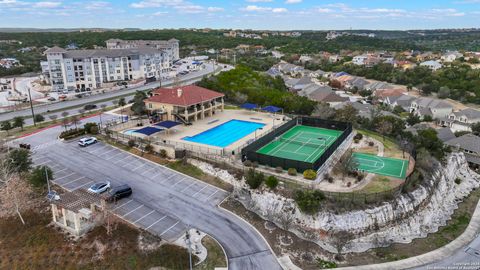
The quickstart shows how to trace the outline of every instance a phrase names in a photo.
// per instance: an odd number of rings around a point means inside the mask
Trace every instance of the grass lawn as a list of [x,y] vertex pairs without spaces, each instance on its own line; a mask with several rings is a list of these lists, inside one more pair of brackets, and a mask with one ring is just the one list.
[[382,143],[383,143],[385,152],[384,155],[386,157],[403,158],[402,151],[395,141],[390,138],[386,137],[384,139],[382,135],[375,132],[370,131],[366,130],[358,130],[356,131],[362,134],[362,135],[370,137],[377,140]]
[[391,178],[386,176],[376,175],[365,187],[359,190],[358,190],[354,192],[363,193],[375,193],[387,191],[391,190],[396,187],[403,183],[403,180]]
[[170,269],[188,269],[188,253],[186,249],[177,246],[166,244],[148,252],[140,249],[138,243],[139,231],[120,222],[109,237],[106,233],[105,228],[101,226],[97,227],[83,238],[75,242],[66,240],[64,234],[55,227],[48,225],[51,220],[50,212],[43,213],[33,212],[28,212],[23,214],[27,224],[23,227],[17,217],[4,218],[0,220],[0,269],[147,269],[158,266]]
[[213,269],[219,267],[227,267],[227,264],[226,257],[221,247],[214,239],[207,235],[202,240],[202,244],[208,251],[207,257],[205,261],[195,267],[194,268],[194,269],[201,270],[206,270]]

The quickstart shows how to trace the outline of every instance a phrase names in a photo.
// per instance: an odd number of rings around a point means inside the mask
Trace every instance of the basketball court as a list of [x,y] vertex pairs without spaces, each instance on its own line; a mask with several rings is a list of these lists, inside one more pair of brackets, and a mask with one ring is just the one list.
[[297,125],[292,128],[258,150],[257,152],[263,154],[276,157],[300,161],[304,162],[313,163],[322,155],[329,146],[333,144],[342,133],[342,131],[309,126]]
[[396,178],[405,179],[408,166],[408,160],[399,159],[383,157],[376,156],[371,154],[360,153],[354,152],[356,153],[352,153],[352,157],[353,161],[357,163],[357,168],[359,171],[363,171],[380,175],[388,176]]

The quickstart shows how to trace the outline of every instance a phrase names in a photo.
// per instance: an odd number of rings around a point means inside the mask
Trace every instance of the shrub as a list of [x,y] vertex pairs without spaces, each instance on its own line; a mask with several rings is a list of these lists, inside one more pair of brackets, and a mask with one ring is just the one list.
[[347,185],[347,187],[351,187],[351,182],[348,182]]
[[289,168],[288,171],[288,175],[294,176],[297,175],[297,170],[294,168]]
[[45,120],[44,116],[40,114],[36,114],[34,119],[36,123],[37,122],[43,122]]
[[53,175],[53,171],[47,166],[37,166],[36,168],[32,170],[31,174],[29,175],[28,179],[31,185],[38,188],[43,187],[47,185],[47,180],[46,175],[48,175],[48,179],[52,179]]
[[261,185],[264,181],[264,177],[263,173],[259,172],[258,173],[252,168],[248,170],[246,177],[246,181],[250,188],[252,189],[256,189],[261,186]]
[[7,161],[8,167],[12,168],[15,172],[21,173],[23,172],[27,172],[30,170],[32,163],[31,154],[29,150],[25,149],[13,149],[15,150],[11,150],[8,154]]
[[357,144],[359,143],[359,140],[358,139],[354,139],[354,143]]
[[72,139],[74,138],[85,134],[85,129],[81,128],[79,129],[71,129],[64,131],[60,133],[59,138],[67,140]]
[[460,184],[461,183],[461,179],[459,178],[457,178],[453,181],[457,184]]
[[276,188],[279,182],[277,178],[274,176],[269,176],[265,181],[266,186],[270,188],[271,189],[272,189]]
[[313,214],[318,212],[321,206],[321,203],[325,198],[324,194],[321,191],[317,190],[297,190],[294,194],[294,199],[298,206],[301,211],[308,214]]
[[368,144],[371,148],[372,147],[374,146],[374,142],[373,141],[369,141]]
[[328,181],[329,183],[333,183],[334,179],[332,176],[329,176]]
[[363,180],[364,176],[362,173],[358,173],[356,177],[358,182],[362,180]]
[[164,149],[160,149],[160,150],[159,154],[161,158],[167,158],[167,151]]
[[283,171],[283,168],[279,166],[275,168],[275,172],[280,173],[284,172]]
[[320,269],[328,269],[337,268],[337,264],[334,262],[332,262],[320,259],[321,258],[317,258],[317,264]]
[[359,141],[360,140],[363,138],[363,134],[359,133],[357,133],[354,137],[354,139]]
[[250,160],[245,160],[243,163],[244,166],[248,167],[252,167],[253,164],[252,163]]
[[153,146],[150,144],[146,144],[144,148],[145,152],[150,153],[154,152],[153,151]]
[[309,180],[313,180],[316,179],[317,175],[317,172],[313,170],[309,169],[310,170],[305,170],[303,173],[304,178]]
[[135,145],[135,141],[133,139],[129,139],[131,140],[128,140],[127,145],[130,147],[134,147]]

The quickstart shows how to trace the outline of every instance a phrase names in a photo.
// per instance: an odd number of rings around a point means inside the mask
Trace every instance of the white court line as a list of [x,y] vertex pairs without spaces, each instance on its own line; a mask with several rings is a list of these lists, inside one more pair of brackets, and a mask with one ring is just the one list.
[[54,179],[55,181],[59,181],[59,180],[70,176],[76,173],[72,172],[71,174],[66,175],[59,178]]
[[73,189],[72,191],[74,191],[81,188],[94,182],[95,181],[90,181]]
[[113,211],[129,203],[133,201],[133,199],[132,199],[127,202],[119,206],[118,206],[111,211]]
[[177,222],[161,233],[160,236],[161,236],[177,225],[180,221],[177,221]]
[[155,222],[146,228],[145,230],[147,230],[152,227],[152,226],[156,224],[162,220],[167,217],[166,215],[164,216],[163,217],[159,219]]
[[63,184],[63,186],[65,186],[69,184],[73,183],[83,178],[87,179],[86,178],[82,176],[74,180]]
[[203,185],[205,186],[199,190],[192,195],[192,197],[193,197],[199,193],[207,187],[207,185]]
[[143,204],[134,209],[123,215],[122,218],[124,218],[131,213],[135,211],[144,206]]
[[146,163],[142,163],[142,164],[138,166],[134,169],[132,169],[132,171],[136,171],[137,169],[141,168],[146,165]]
[[152,210],[151,212],[145,215],[133,222],[133,224],[134,224],[146,217],[155,212],[155,210]]
[[193,182],[193,183],[189,185],[180,191],[183,192],[184,191],[193,185],[197,183],[195,182]]
[[219,190],[216,190],[216,191],[211,194],[211,195],[206,198],[206,200],[210,199],[212,196],[216,194]]

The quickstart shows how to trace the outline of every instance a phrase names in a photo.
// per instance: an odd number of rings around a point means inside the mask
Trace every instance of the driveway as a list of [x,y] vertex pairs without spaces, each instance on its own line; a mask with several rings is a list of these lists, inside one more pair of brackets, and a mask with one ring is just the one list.
[[86,187],[95,181],[104,180],[110,180],[112,185],[129,184],[134,191],[130,198],[120,200],[114,210],[119,215],[135,225],[148,230],[167,239],[172,239],[184,233],[187,225],[205,232],[217,239],[224,248],[227,255],[230,269],[281,269],[274,255],[267,244],[259,233],[244,221],[217,206],[228,194],[227,192],[162,166],[150,162],[102,143],[82,148],[78,147],[74,142],[68,143],[52,140],[52,133],[60,132],[61,128],[56,127],[22,139],[22,142],[31,143],[34,148],[34,159],[36,164],[45,164],[51,166],[55,172],[54,181],[70,190]]

